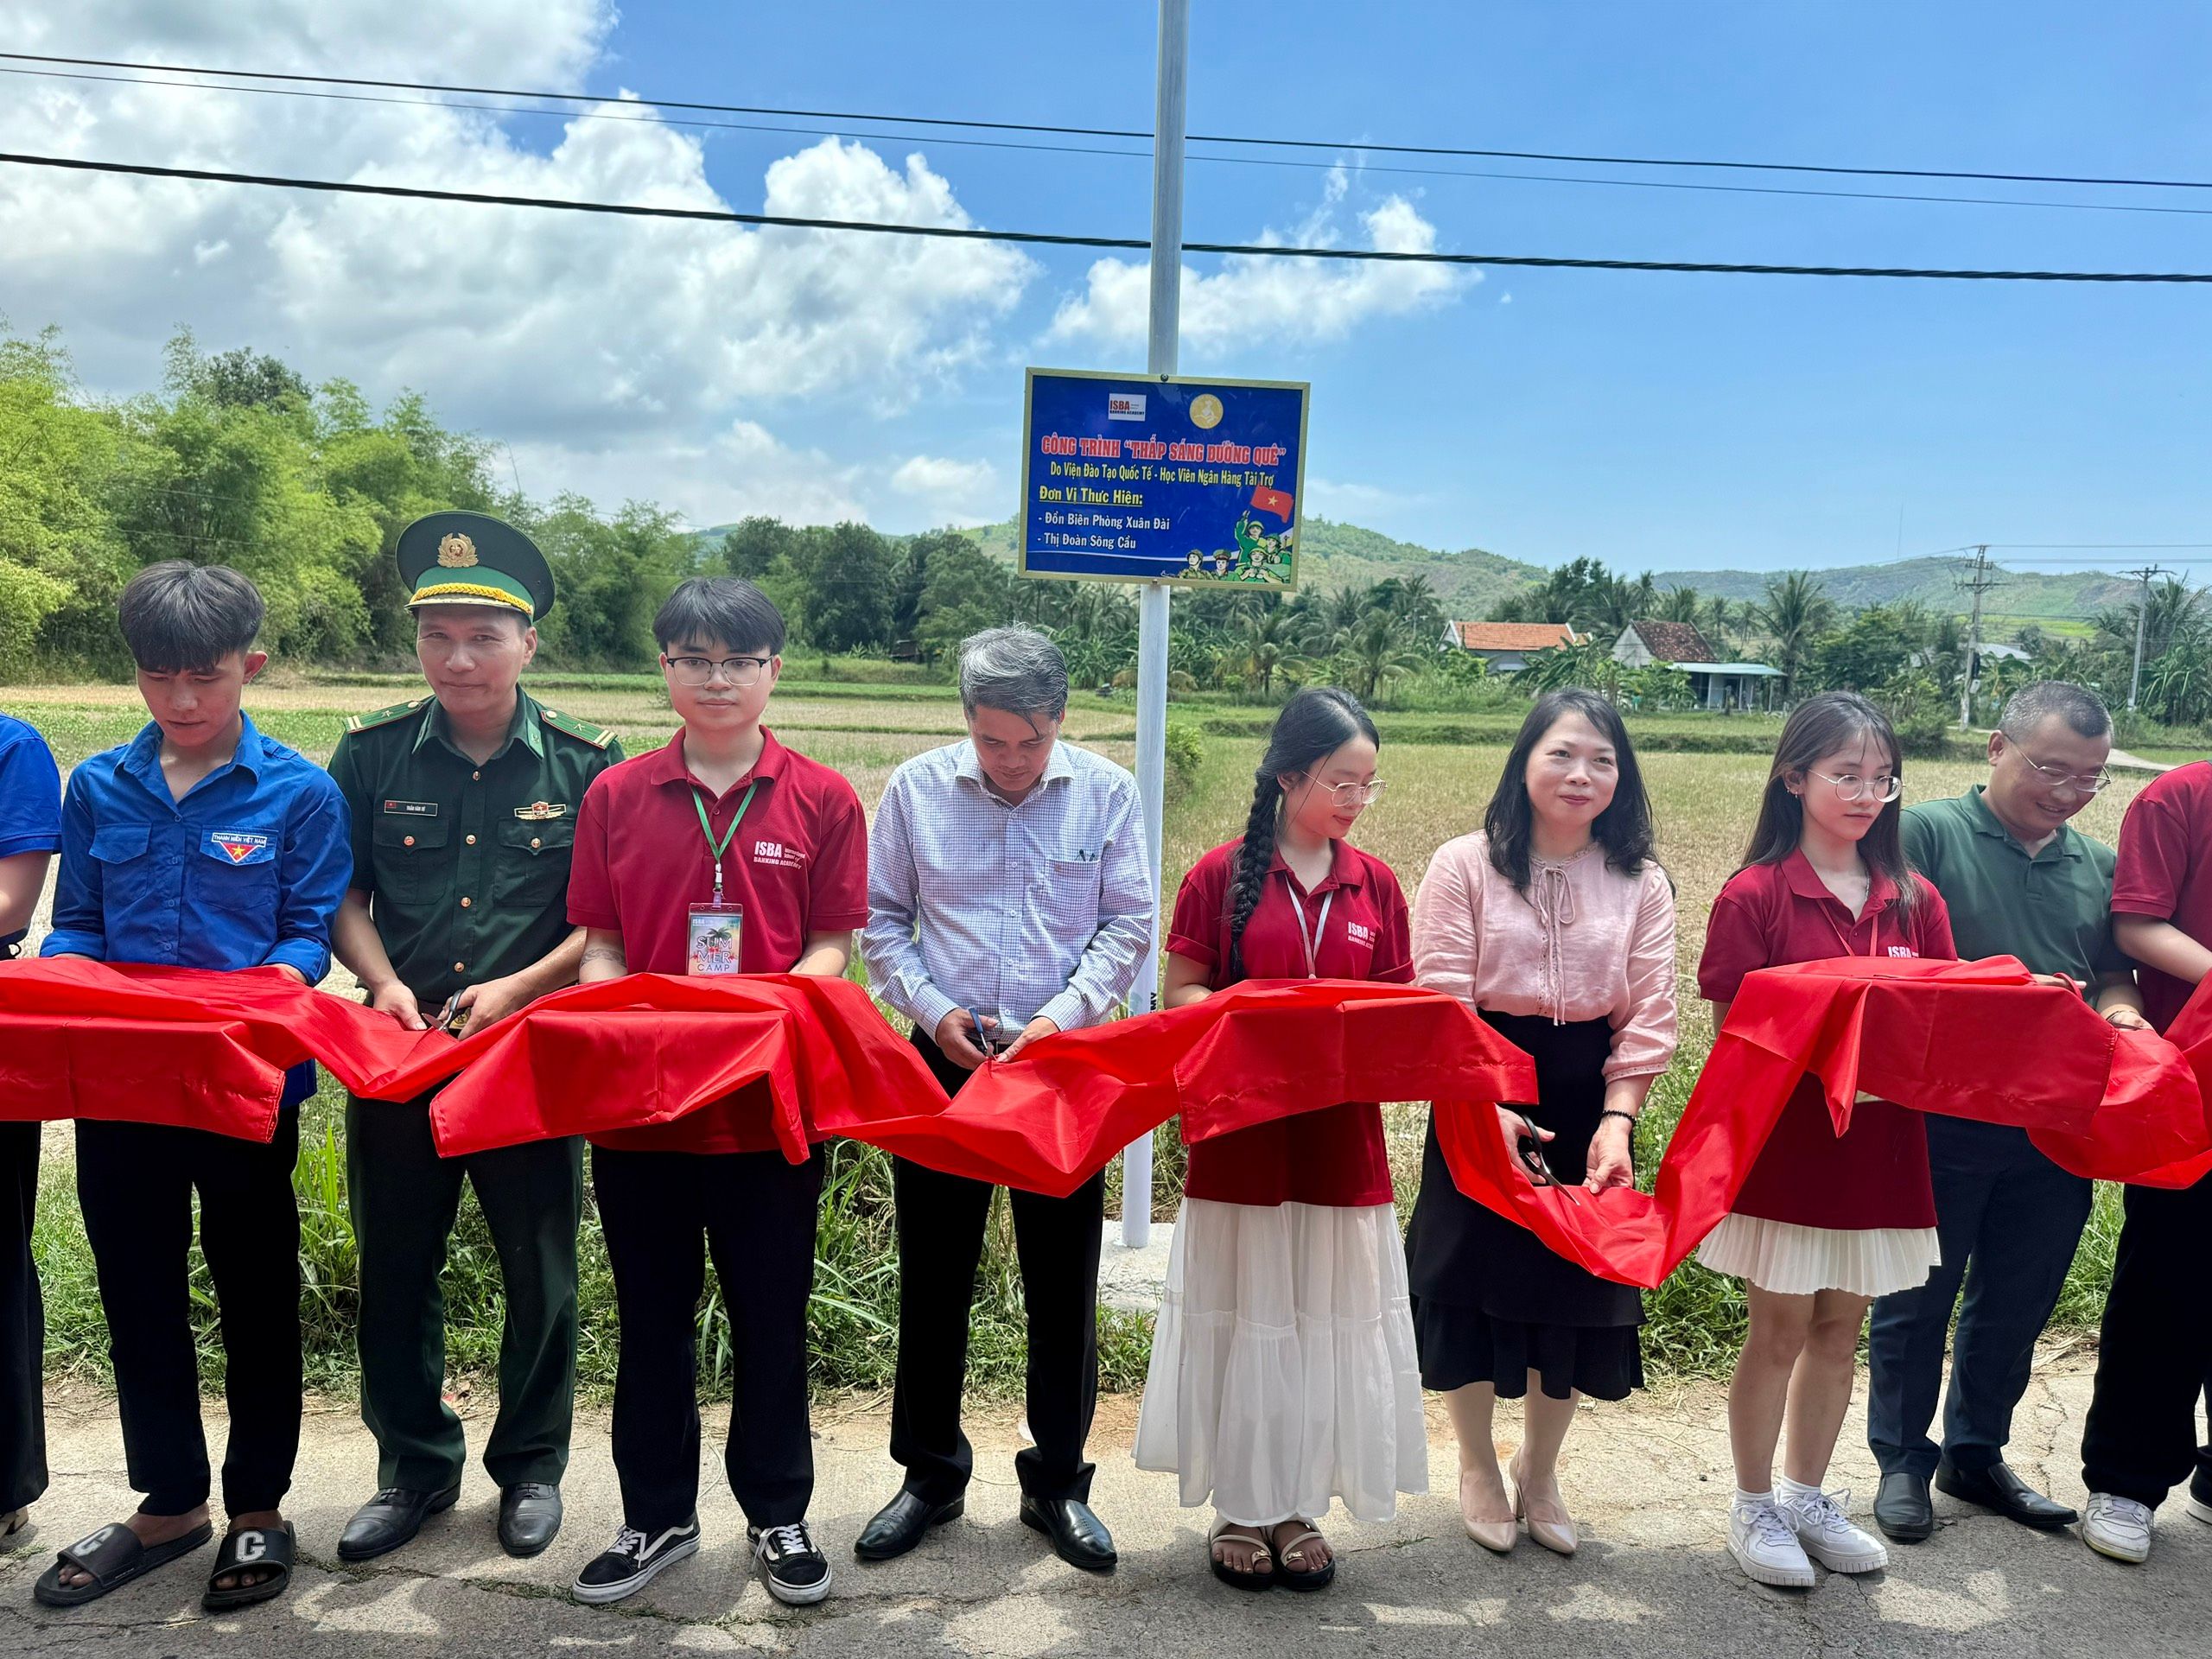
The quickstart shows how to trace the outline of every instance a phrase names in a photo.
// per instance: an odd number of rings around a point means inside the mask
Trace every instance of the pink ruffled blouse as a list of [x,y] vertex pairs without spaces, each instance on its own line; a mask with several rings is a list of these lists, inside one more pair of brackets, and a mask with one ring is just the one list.
[[1597,845],[1564,861],[1531,860],[1529,892],[1522,894],[1490,863],[1486,836],[1479,830],[1446,842],[1433,856],[1411,907],[1415,982],[1495,1013],[1550,1017],[1556,1024],[1606,1018],[1614,1031],[1605,1079],[1662,1072],[1671,1060],[1677,1038],[1675,914],[1671,884],[1656,863],[1632,877],[1611,868]]

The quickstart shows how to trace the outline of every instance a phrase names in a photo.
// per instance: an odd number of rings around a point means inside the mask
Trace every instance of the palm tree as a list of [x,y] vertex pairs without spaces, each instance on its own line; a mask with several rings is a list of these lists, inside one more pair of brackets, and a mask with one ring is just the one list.
[[1701,601],[1697,589],[1693,587],[1676,585],[1665,589],[1654,613],[1656,619],[1694,626],[1698,624],[1702,610]]
[[1731,640],[1738,625],[1737,607],[1723,595],[1715,594],[1705,601],[1701,615],[1696,620],[1713,645],[1725,655],[1731,647]]
[[1774,639],[1785,697],[1792,694],[1800,671],[1810,658],[1819,636],[1833,624],[1836,607],[1816,577],[1807,571],[1792,570],[1766,582],[1764,603],[1755,607],[1755,614]]
[[1338,634],[1334,643],[1336,653],[1362,700],[1373,699],[1380,684],[1420,669],[1428,656],[1402,620],[1378,605]]
[[1271,695],[1273,678],[1300,657],[1294,644],[1298,618],[1288,606],[1256,601],[1239,614],[1231,647],[1250,684],[1264,700]]
[[1573,686],[1603,690],[1611,696],[1618,688],[1621,665],[1611,657],[1611,640],[1592,633],[1578,645],[1554,646],[1529,654],[1524,667],[1514,674],[1515,683],[1535,694]]

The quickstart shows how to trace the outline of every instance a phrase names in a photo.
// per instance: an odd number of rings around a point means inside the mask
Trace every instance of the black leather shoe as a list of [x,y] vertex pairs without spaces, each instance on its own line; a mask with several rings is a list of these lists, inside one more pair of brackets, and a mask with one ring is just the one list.
[[394,1551],[416,1537],[425,1517],[452,1507],[461,1491],[457,1484],[443,1490],[388,1489],[378,1492],[355,1513],[345,1528],[337,1547],[340,1560],[361,1562]]
[[855,1554],[863,1561],[880,1562],[894,1559],[915,1548],[929,1530],[960,1516],[964,1511],[964,1497],[936,1505],[912,1491],[903,1489],[871,1519],[854,1544]]
[[1928,1479],[1909,1471],[1899,1471],[1882,1476],[1872,1510],[1878,1529],[1891,1541],[1902,1543],[1916,1543],[1929,1539],[1934,1529],[1934,1517]]
[[1118,1558],[1109,1533],[1084,1502],[1071,1499],[1043,1500],[1023,1495],[1019,1513],[1023,1524],[1046,1535],[1058,1556],[1071,1565],[1087,1571],[1104,1573],[1115,1570]]
[[501,1547],[511,1557],[529,1558],[542,1553],[559,1534],[563,1518],[563,1502],[557,1484],[524,1481],[502,1490],[498,1529]]
[[2000,1461],[1976,1471],[1962,1469],[1947,1461],[1940,1464],[1935,1478],[1937,1489],[1952,1497],[1994,1510],[2020,1523],[2038,1530],[2056,1530],[2074,1523],[2079,1518],[2076,1511],[2035,1491]]

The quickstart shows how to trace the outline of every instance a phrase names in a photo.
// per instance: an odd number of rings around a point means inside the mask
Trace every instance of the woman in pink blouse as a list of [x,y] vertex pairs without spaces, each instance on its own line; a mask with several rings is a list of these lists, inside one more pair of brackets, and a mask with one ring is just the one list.
[[[1412,908],[1416,981],[1459,997],[1535,1060],[1538,1101],[1521,1113],[1500,1107],[1500,1130],[1516,1148],[1533,1126],[1551,1173],[1594,1191],[1633,1183],[1633,1129],[1653,1079],[1668,1067],[1676,1042],[1675,925],[1672,884],[1653,857],[1650,808],[1628,735],[1613,705],[1595,693],[1574,689],[1541,696],[1522,726],[1480,830],[1445,844],[1432,861]],[[1459,1509],[1469,1536],[1495,1552],[1511,1549],[1522,1516],[1537,1543],[1572,1554],[1578,1537],[1557,1484],[1556,1464],[1580,1394],[1617,1400],[1643,1382],[1638,1340],[1642,1297],[1554,1254],[1529,1230],[1465,1197],[1452,1183],[1432,1124],[1407,1245],[1414,1325],[1424,1387],[1446,1393],[1460,1449]],[[1491,1431],[1497,1396],[1527,1399],[1523,1441],[1507,1488]]]

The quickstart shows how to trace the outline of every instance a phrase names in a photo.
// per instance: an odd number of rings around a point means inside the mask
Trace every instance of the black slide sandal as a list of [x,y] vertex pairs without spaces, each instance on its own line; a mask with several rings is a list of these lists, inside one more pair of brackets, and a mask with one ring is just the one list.
[[[85,1605],[209,1542],[213,1536],[212,1525],[206,1522],[177,1539],[159,1545],[143,1546],[126,1524],[118,1522],[105,1526],[59,1552],[55,1564],[46,1570],[34,1586],[34,1598],[44,1606],[69,1607]],[[91,1574],[89,1583],[65,1586],[60,1575],[67,1567]]]
[[[230,1611],[276,1598],[287,1591],[296,1557],[296,1541],[293,1526],[289,1522],[278,1528],[234,1529],[225,1537],[210,1574],[201,1607],[209,1612]],[[257,1570],[273,1569],[270,1576],[253,1583],[219,1588],[214,1580],[226,1575]]]

